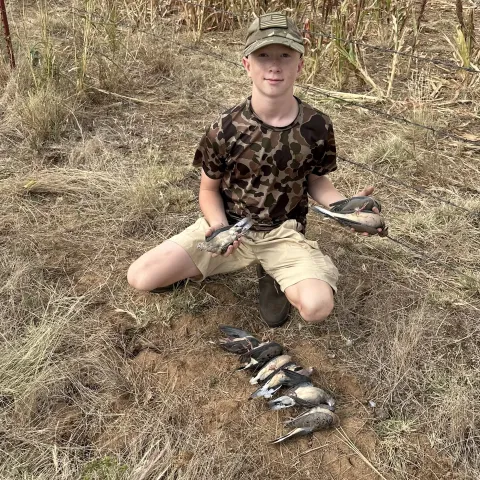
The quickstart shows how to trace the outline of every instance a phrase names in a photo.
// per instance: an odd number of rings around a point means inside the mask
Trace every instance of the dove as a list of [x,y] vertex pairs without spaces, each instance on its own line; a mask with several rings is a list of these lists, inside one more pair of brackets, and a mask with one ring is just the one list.
[[259,371],[256,376],[252,377],[250,380],[250,384],[254,385],[266,379],[272,373],[276,370],[285,365],[291,362],[291,356],[287,355],[279,355],[271,360],[263,367]]
[[239,239],[243,235],[253,226],[253,221],[250,217],[246,217],[232,226],[228,226],[215,230],[210,236],[206,237],[205,242],[200,242],[197,246],[198,249],[212,253],[223,254],[227,251],[228,247],[233,244],[234,241]]
[[272,397],[282,386],[288,386],[292,387],[301,383],[307,383],[310,381],[309,377],[313,371],[313,369],[305,369],[295,364],[293,364],[287,367],[282,367],[275,372],[263,385],[250,395],[250,399],[261,397],[263,397],[267,399]]
[[377,229],[380,228],[383,230],[380,234],[383,236],[387,234],[387,228],[383,217],[382,216],[371,211],[361,211],[361,210],[350,213],[337,213],[318,206],[311,206],[312,210],[327,217],[335,219],[336,221],[345,226],[352,228],[358,232],[366,232],[372,235],[379,234]]
[[306,412],[289,421],[285,422],[285,426],[290,427],[295,427],[290,432],[270,442],[270,443],[274,444],[282,442],[293,437],[306,435],[318,430],[332,428],[338,426],[340,422],[338,416],[333,412],[328,409],[328,406],[319,406],[313,408]]
[[219,328],[226,336],[226,338],[220,338],[219,343],[220,347],[229,352],[241,355],[259,346],[261,342],[249,333],[243,330],[225,325],[220,325]]
[[285,395],[269,401],[269,405],[272,410],[278,410],[294,406],[309,407],[309,408],[318,406],[323,404],[327,404],[330,407],[334,408],[335,404],[334,398],[322,389],[317,387],[313,386],[311,382],[303,382],[289,389],[285,394]]
[[295,372],[299,372],[302,375],[309,376],[313,372],[313,368],[311,369],[305,369],[294,362],[292,361],[291,361],[273,371],[261,381],[265,382],[264,383],[263,385],[270,381],[272,377],[276,375],[280,370],[287,370]]
[[266,342],[268,343],[261,344],[255,348],[241,355],[240,360],[244,364],[236,370],[246,370],[251,369],[255,370],[262,367],[266,363],[270,360],[282,354],[283,352],[283,347],[279,344],[275,342]]

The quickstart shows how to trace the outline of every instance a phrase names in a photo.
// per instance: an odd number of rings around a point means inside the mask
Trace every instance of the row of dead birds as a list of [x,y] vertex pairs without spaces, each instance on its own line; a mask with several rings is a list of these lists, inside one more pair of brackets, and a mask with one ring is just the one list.
[[[309,410],[290,420],[284,422],[285,427],[293,428],[288,433],[270,442],[279,443],[297,436],[307,435],[315,431],[339,426],[339,417],[334,413],[335,407],[335,401],[333,397],[322,389],[313,385],[310,377],[313,371],[312,367],[305,369],[293,362],[291,356],[284,354],[282,346],[275,342],[261,342],[246,331],[222,324],[219,328],[225,337],[219,339],[219,345],[225,350],[240,356],[241,366],[236,370],[252,371],[253,375],[250,380],[251,385],[261,385],[250,395],[250,399],[263,397],[269,400],[268,405],[273,411],[293,407],[307,407]],[[283,387],[289,387],[285,393],[277,398],[271,399]]]

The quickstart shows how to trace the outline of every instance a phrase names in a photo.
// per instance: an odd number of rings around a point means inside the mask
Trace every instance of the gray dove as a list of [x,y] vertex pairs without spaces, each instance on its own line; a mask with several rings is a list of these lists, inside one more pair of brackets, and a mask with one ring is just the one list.
[[317,406],[308,411],[289,421],[285,422],[285,426],[290,427],[295,427],[290,432],[270,442],[273,444],[282,442],[293,437],[306,435],[318,430],[326,429],[335,427],[339,425],[339,419],[337,415],[328,409],[328,406]]
[[197,246],[198,249],[212,253],[223,254],[227,251],[228,247],[233,244],[234,241],[239,239],[243,235],[253,226],[253,221],[250,217],[246,217],[232,226],[228,226],[215,230],[210,236],[206,237],[205,242],[200,242]]
[[265,366],[261,368],[255,376],[250,379],[250,384],[254,385],[265,380],[269,376],[276,370],[285,365],[291,362],[291,356],[287,355],[281,355],[274,358],[268,362]]
[[314,386],[309,382],[305,382],[297,385],[288,390],[285,395],[269,401],[269,405],[272,410],[278,410],[288,408],[294,406],[309,407],[309,408],[325,404],[329,405],[331,407],[335,407],[335,402],[334,398],[322,389]]
[[279,344],[275,342],[266,342],[268,343],[261,344],[255,348],[241,355],[240,360],[244,364],[236,370],[246,370],[251,369],[255,370],[262,367],[266,363],[270,360],[282,354],[283,352],[283,347]]
[[301,383],[307,383],[310,381],[309,377],[312,373],[314,369],[305,369],[293,363],[290,365],[282,367],[276,371],[267,380],[263,385],[250,395],[250,399],[261,397],[270,398],[283,386],[287,386],[292,387]]
[[220,338],[219,343],[220,347],[232,353],[239,354],[244,354],[260,345],[260,341],[246,331],[225,325],[220,325],[219,328],[226,336],[226,338]]
[[[350,213],[337,213],[327,209],[317,206],[311,206],[312,210],[327,217],[335,219],[336,221],[345,226],[352,228],[358,232],[366,232],[372,235],[379,234],[383,236],[387,235],[388,230],[385,224],[384,218],[379,214],[369,211],[358,211]],[[378,232],[377,228],[381,228],[383,232]]]

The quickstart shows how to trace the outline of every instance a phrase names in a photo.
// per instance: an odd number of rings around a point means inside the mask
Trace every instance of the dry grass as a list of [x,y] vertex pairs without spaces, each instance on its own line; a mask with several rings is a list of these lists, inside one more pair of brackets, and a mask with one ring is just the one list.
[[[478,218],[344,162],[331,178],[344,193],[351,195],[367,184],[375,184],[393,236],[426,253],[427,259],[386,239],[364,239],[347,234],[340,228],[311,215],[308,232],[334,260],[342,274],[334,314],[320,326],[306,326],[295,312],[288,326],[273,332],[260,325],[255,274],[251,269],[157,296],[135,292],[126,284],[125,271],[137,256],[190,224],[199,215],[196,197],[199,175],[190,165],[197,139],[222,107],[233,105],[249,93],[249,81],[234,66],[186,47],[192,39],[182,2],[116,2],[90,0],[72,5],[60,2],[54,11],[45,3],[27,2],[23,11],[12,6],[10,20],[17,50],[18,69],[12,73],[0,62],[0,269],[3,281],[0,290],[0,478],[11,479],[260,479],[374,479],[376,470],[389,479],[479,478],[479,312],[480,226]],[[332,45],[320,44],[304,80],[317,88],[298,89],[298,94],[333,117],[340,153],[475,212],[480,211],[478,149],[323,97],[318,89],[339,88],[330,67],[338,56]],[[280,433],[283,413],[271,414],[263,403],[248,402],[249,386],[244,375],[230,375],[236,360],[212,345],[219,323],[231,323],[282,342],[301,363],[316,367],[315,380],[337,395],[343,432],[323,433],[273,449],[265,443]],[[344,97],[426,124],[479,138],[478,81],[463,74],[398,58],[389,99],[382,98],[351,69],[341,72],[346,79]],[[455,5],[441,0],[426,4],[421,23],[403,42],[414,41],[416,51],[454,58],[443,32],[454,42],[457,20]],[[202,18],[203,30],[196,29],[197,47],[239,63],[244,23],[218,13]],[[341,14],[332,2],[215,2],[207,5],[247,15],[272,8],[291,8],[298,19],[313,18],[328,25]],[[401,2],[374,2],[379,8],[362,17],[354,33],[367,32],[372,43],[394,41],[393,31],[379,27]],[[392,76],[392,58],[379,52],[363,52],[358,64],[385,94]],[[344,28],[350,28],[355,14],[352,2],[344,2]],[[404,29],[414,20],[413,2],[405,2]],[[31,48],[38,52],[42,62],[32,65]]]

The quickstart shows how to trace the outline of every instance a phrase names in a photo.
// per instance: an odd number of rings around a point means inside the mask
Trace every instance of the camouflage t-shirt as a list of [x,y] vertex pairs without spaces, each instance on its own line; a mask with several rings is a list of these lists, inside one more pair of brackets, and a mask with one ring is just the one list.
[[249,215],[257,222],[257,229],[270,229],[289,219],[295,219],[305,227],[308,208],[307,186],[309,174],[324,175],[336,169],[336,152],[333,127],[329,117],[297,98],[299,109],[297,117],[292,124],[285,127],[274,127],[266,124],[257,117],[251,107],[251,97],[247,100],[220,115],[219,119],[210,126],[200,141],[194,158],[193,165],[202,167],[206,175],[213,179],[221,179],[220,191],[228,218],[235,219]]

